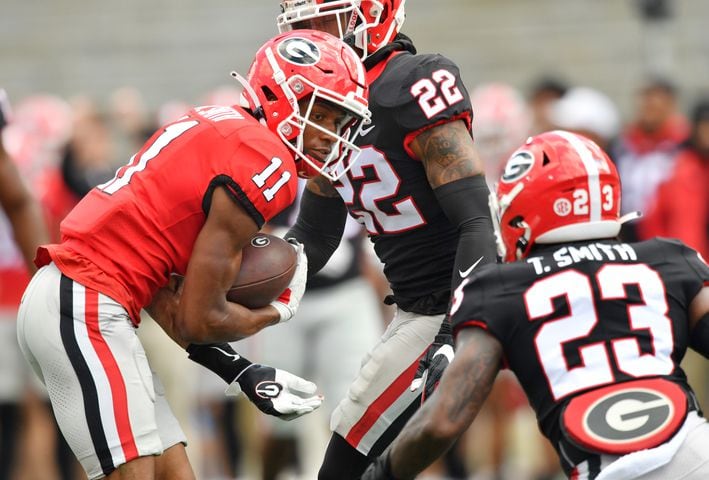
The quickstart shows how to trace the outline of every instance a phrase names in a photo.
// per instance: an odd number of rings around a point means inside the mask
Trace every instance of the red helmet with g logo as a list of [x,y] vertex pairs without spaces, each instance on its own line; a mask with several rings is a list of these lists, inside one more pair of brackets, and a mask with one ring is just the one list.
[[557,130],[530,137],[525,144],[511,155],[498,184],[496,193],[491,194],[491,209],[496,232],[499,253],[505,261],[515,261],[527,256],[532,245],[537,244],[567,242],[618,236],[622,222],[637,216],[632,214],[626,219],[620,219],[620,180],[615,166],[602,149],[585,137],[569,132]]
[[[300,30],[278,35],[263,45],[258,51],[245,79],[232,72],[245,88],[244,98],[252,112],[288,146],[295,153],[299,174],[305,177],[321,174],[332,179],[339,178],[346,170],[340,167],[341,160],[351,155],[349,166],[354,165],[354,158],[361,150],[353,144],[353,140],[359,135],[361,128],[371,117],[367,102],[368,87],[362,63],[352,49],[339,39],[326,33],[312,30]],[[330,155],[323,161],[305,153],[303,135],[306,126],[332,134],[335,140]],[[311,111],[315,103],[321,101],[339,107],[346,115],[337,132],[328,132],[310,119]],[[307,100],[304,106],[301,100]]]

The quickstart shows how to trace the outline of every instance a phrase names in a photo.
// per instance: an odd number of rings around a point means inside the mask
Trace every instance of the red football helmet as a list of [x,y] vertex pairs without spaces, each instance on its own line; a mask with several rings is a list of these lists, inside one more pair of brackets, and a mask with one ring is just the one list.
[[506,261],[515,261],[527,256],[533,244],[568,242],[599,238],[608,238],[618,235],[622,223],[638,215],[632,214],[620,219],[620,180],[615,166],[605,153],[595,143],[583,136],[561,130],[557,130],[530,137],[525,144],[511,155],[498,184],[496,193],[490,195],[491,210],[496,233],[499,254]]
[[[339,178],[353,165],[360,150],[352,141],[360,134],[362,126],[370,121],[371,115],[367,100],[368,88],[362,63],[352,49],[335,37],[323,32],[308,30],[300,30],[279,35],[270,40],[259,49],[245,79],[235,72],[231,73],[244,87],[243,101],[266,126],[279,136],[288,147],[294,151],[299,175],[306,178],[321,174],[332,180]],[[342,109],[347,115],[336,132],[329,132],[310,119],[311,111],[316,102],[326,102]],[[324,159],[317,159],[305,152],[303,135],[306,126],[332,135],[334,142],[330,154]],[[307,104],[302,111],[299,102],[307,98]],[[343,159],[350,157],[347,168],[343,167]]]
[[282,12],[277,18],[277,24],[280,32],[303,28],[309,28],[326,31],[346,40],[360,51],[362,60],[392,41],[400,30],[405,20],[405,0],[282,0],[281,5]]

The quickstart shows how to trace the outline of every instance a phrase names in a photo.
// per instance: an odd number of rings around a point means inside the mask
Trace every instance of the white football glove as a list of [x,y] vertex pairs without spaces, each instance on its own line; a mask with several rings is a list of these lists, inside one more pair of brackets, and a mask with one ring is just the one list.
[[316,395],[317,386],[313,383],[283,370],[258,364],[252,364],[239,375],[229,386],[226,391],[226,395],[235,396],[243,392],[257,408],[264,413],[278,417],[284,420],[291,420],[313,411],[321,405],[324,398],[320,395]]
[[293,277],[289,285],[279,297],[270,304],[278,311],[280,318],[279,322],[285,322],[291,319],[295,314],[299,306],[300,301],[304,293],[307,280],[307,276],[308,264],[303,245],[298,242],[295,239],[291,238],[286,240],[293,246],[297,254],[297,266]]

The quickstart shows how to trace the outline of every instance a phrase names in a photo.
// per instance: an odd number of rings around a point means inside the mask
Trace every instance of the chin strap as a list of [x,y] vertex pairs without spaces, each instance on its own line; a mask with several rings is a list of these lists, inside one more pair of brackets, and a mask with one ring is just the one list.
[[[267,125],[264,110],[259,100],[255,91],[248,81],[236,71],[232,71],[231,76],[239,83],[240,83],[244,90],[241,95],[239,104],[242,107],[250,110],[256,119],[265,126]],[[250,97],[254,106],[252,109],[251,105],[246,97],[247,94]]]
[[642,217],[642,213],[639,211],[634,211],[626,214],[620,217],[618,221],[621,225],[627,222],[635,220]]

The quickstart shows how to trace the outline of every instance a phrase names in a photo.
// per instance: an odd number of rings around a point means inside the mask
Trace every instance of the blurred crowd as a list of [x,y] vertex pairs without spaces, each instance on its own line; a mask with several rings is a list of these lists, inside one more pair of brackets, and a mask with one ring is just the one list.
[[[328,417],[358,369],[359,360],[383,330],[392,313],[381,301],[388,291],[377,262],[359,225],[353,222],[337,254],[311,285],[295,321],[240,343],[239,352],[315,381],[326,395],[325,405],[313,414],[288,423],[263,417],[246,401],[224,397],[221,380],[195,365],[146,317],[139,330],[152,365],[162,379],[171,405],[190,441],[188,453],[200,479],[314,479],[328,439]],[[473,132],[492,187],[508,155],[530,135],[558,127],[587,135],[603,147],[617,164],[623,184],[623,214],[641,210],[643,218],[628,224],[621,234],[629,241],[658,236],[679,238],[709,259],[709,97],[689,99],[669,78],[649,77],[636,90],[632,111],[623,118],[617,105],[604,93],[588,86],[571,85],[562,78],[544,77],[529,85],[526,92],[504,83],[469,85],[475,114]],[[171,101],[152,113],[138,90],[127,86],[112,93],[104,104],[83,96],[66,99],[43,93],[15,100],[11,122],[2,132],[4,146],[43,209],[50,236],[57,239],[61,219],[93,187],[111,178],[115,170],[129,159],[159,126],[178,118],[192,106],[188,101]],[[31,377],[17,349],[14,333],[15,313],[29,276],[6,217],[0,212],[0,455],[0,480],[75,479],[85,478],[56,429],[42,385]],[[557,479],[559,470],[553,450],[537,432],[534,417],[513,375],[500,375],[484,413],[457,447],[427,474],[432,478]],[[690,352],[684,363],[704,407],[709,406],[706,366]],[[221,87],[197,99],[198,104],[237,104],[239,91]],[[288,212],[267,228],[276,230],[289,224],[294,212]]]

